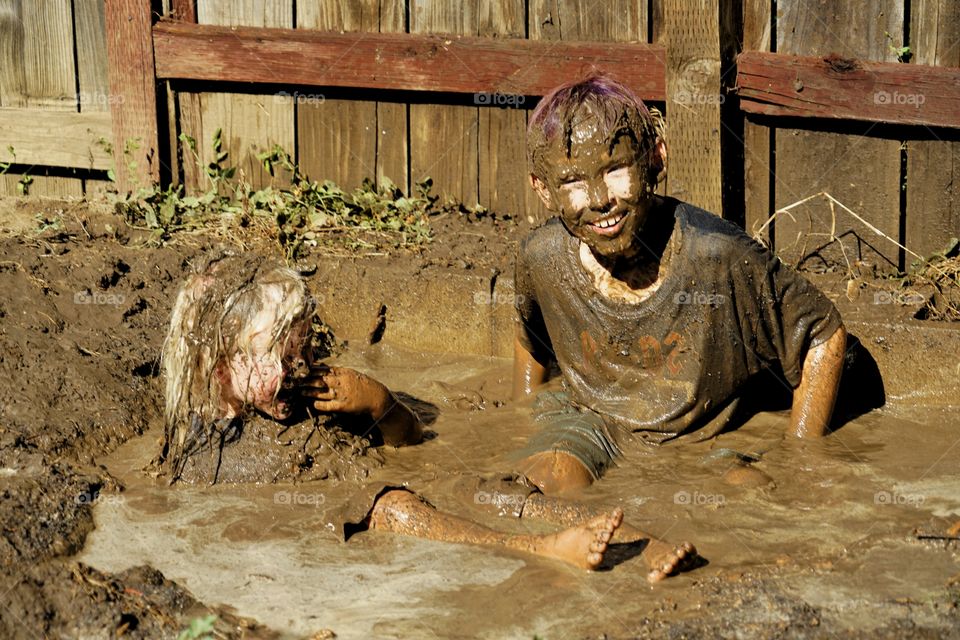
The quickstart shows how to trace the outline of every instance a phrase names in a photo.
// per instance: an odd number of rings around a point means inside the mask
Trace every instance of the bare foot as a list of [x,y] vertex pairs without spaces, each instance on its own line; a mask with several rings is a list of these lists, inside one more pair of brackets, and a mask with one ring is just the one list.
[[698,556],[695,548],[691,543],[687,542],[675,545],[653,538],[649,538],[649,542],[641,555],[651,569],[646,576],[649,582],[658,582],[689,567]]
[[623,510],[618,508],[611,513],[598,516],[582,524],[563,531],[551,536],[546,536],[536,553],[564,561],[591,571],[600,565],[613,534],[623,521]]

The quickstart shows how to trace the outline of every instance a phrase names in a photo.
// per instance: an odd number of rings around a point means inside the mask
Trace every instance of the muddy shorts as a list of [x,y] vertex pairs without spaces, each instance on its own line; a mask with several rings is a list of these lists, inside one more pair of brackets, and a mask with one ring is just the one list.
[[588,409],[574,404],[566,392],[541,392],[536,397],[533,409],[535,421],[543,425],[542,429],[530,439],[527,445],[516,455],[523,457],[549,451],[559,451],[573,456],[587,468],[595,479],[599,479],[621,454],[620,448],[610,434],[609,429],[600,415]]

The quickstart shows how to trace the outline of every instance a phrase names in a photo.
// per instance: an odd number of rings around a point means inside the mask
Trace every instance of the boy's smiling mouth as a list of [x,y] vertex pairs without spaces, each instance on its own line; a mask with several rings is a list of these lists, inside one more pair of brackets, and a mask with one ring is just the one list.
[[618,234],[623,227],[629,212],[616,212],[585,224],[595,233],[606,236],[612,236]]

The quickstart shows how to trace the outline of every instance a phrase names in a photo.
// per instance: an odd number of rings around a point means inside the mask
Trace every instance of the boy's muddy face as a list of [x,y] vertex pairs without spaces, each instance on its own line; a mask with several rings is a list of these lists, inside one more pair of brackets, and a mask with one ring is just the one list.
[[642,229],[650,207],[650,199],[645,190],[644,178],[646,171],[636,142],[628,132],[620,135],[611,147],[608,136],[598,128],[598,120],[587,108],[583,117],[571,128],[569,157],[561,141],[550,150],[550,173],[544,183],[534,179],[534,185],[549,208],[558,213],[569,232],[588,245],[597,255],[614,257],[627,253],[634,247],[637,232]]

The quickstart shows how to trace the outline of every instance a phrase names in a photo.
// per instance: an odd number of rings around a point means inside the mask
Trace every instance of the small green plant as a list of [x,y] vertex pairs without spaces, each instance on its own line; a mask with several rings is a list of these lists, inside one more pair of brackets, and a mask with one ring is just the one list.
[[[25,172],[18,181],[17,186],[18,195],[29,195],[29,190],[30,186],[33,182],[33,177]],[[9,172],[10,168],[16,164],[16,155],[14,147],[12,145],[8,145],[7,150],[12,157],[11,161],[6,163],[0,162],[0,176],[1,176]]]
[[889,32],[884,32],[887,39],[888,47],[892,53],[896,55],[898,62],[904,63],[908,63],[913,56],[910,46],[897,46],[893,37]]
[[189,626],[178,634],[177,640],[212,640],[215,629],[215,624],[217,620],[217,616],[212,614],[207,616],[196,618],[191,621]]
[[230,165],[219,128],[212,137],[210,162],[203,163],[195,139],[183,133],[180,137],[183,154],[193,160],[206,178],[205,191],[198,195],[186,195],[181,186],[143,188],[132,194],[118,198],[117,205],[132,226],[149,230],[151,243],[162,243],[174,232],[203,228],[232,231],[263,229],[274,235],[285,257],[290,260],[296,259],[308,248],[335,241],[351,249],[372,248],[386,242],[396,247],[415,248],[430,241],[429,215],[435,211],[438,198],[430,194],[432,180],[428,178],[415,185],[415,193],[409,196],[387,178],[378,185],[368,179],[350,194],[331,181],[319,183],[305,176],[287,152],[277,145],[257,156],[264,169],[279,185],[254,190],[241,178],[236,180],[236,169]]

